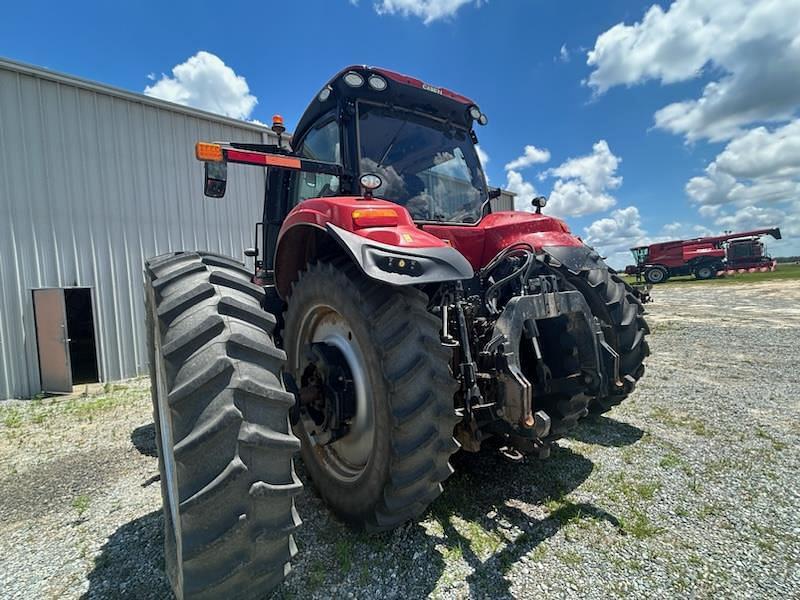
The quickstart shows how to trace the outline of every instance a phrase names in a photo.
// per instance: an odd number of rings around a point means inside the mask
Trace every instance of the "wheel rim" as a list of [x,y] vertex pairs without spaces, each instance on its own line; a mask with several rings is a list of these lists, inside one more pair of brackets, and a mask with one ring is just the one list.
[[348,482],[356,480],[366,470],[374,445],[375,417],[367,383],[367,371],[362,350],[346,319],[332,306],[320,304],[309,308],[302,317],[299,331],[294,343],[291,368],[298,383],[307,363],[304,351],[314,343],[323,343],[335,349],[344,360],[350,372],[354,386],[356,406],[355,415],[349,422],[349,430],[347,434],[335,441],[322,446],[304,430],[303,435],[312,447],[315,458],[330,475],[341,481]]
[[653,283],[660,283],[664,278],[664,274],[662,270],[658,269],[655,269],[649,272],[649,280]]
[[703,279],[710,278],[711,274],[711,269],[708,267],[704,267],[698,270],[698,276]]

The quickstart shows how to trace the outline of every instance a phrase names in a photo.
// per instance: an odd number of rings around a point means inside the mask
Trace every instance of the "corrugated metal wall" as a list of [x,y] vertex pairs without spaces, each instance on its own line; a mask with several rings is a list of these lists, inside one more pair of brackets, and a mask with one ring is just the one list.
[[145,257],[179,249],[206,249],[241,257],[243,248],[253,244],[253,224],[260,219],[264,190],[262,169],[231,169],[227,196],[219,201],[205,198],[202,193],[203,168],[193,155],[194,142],[201,139],[263,142],[268,132],[238,122],[10,62],[0,61],[0,398],[32,396],[40,390],[31,289],[42,287],[84,286],[93,288],[96,332],[101,380],[113,380],[145,372],[147,365],[143,331],[142,263]]
[[507,211],[514,211],[514,200],[515,194],[501,189],[501,195],[491,201],[491,207],[494,212]]

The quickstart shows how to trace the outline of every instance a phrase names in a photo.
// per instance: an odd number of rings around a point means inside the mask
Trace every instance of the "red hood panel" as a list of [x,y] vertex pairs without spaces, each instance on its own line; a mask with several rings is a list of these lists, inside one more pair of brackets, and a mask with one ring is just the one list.
[[475,226],[457,225],[423,225],[424,230],[448,242],[466,257],[474,269],[479,269],[488,263],[498,252],[516,242],[526,242],[537,250],[545,246],[583,246],[582,241],[571,233],[568,227],[562,220],[546,215],[517,211],[490,213]]

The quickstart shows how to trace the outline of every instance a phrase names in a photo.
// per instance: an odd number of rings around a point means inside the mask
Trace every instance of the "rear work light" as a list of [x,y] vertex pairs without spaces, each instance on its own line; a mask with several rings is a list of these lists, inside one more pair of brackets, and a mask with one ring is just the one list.
[[199,161],[212,162],[222,162],[224,159],[221,145],[212,143],[198,142],[196,145],[196,157]]
[[364,83],[364,77],[360,74],[354,71],[350,71],[344,75],[343,79],[345,83],[349,86],[354,88],[361,87]]
[[376,91],[384,91],[388,86],[387,81],[378,75],[373,74],[368,77],[368,83],[371,88]]
[[365,208],[352,211],[352,216],[354,227],[369,227],[396,226],[398,223],[398,215],[395,209],[389,208]]

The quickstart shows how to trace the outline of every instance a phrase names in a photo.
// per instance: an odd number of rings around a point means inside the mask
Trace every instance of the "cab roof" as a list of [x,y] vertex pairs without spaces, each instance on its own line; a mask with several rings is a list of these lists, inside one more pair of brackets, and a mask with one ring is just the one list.
[[[361,65],[352,65],[343,69],[330,79],[317,94],[303,114],[294,131],[293,139],[303,139],[307,130],[322,116],[335,108],[341,100],[362,100],[391,105],[427,114],[471,129],[473,119],[470,115],[470,108],[477,105],[469,98],[447,89],[430,85],[418,79],[386,69]],[[378,91],[368,84],[370,76],[377,76],[387,83],[385,89]],[[363,84],[354,87],[345,83],[345,76],[351,73],[355,73],[361,76]],[[324,98],[325,89],[329,90],[328,97]]]

